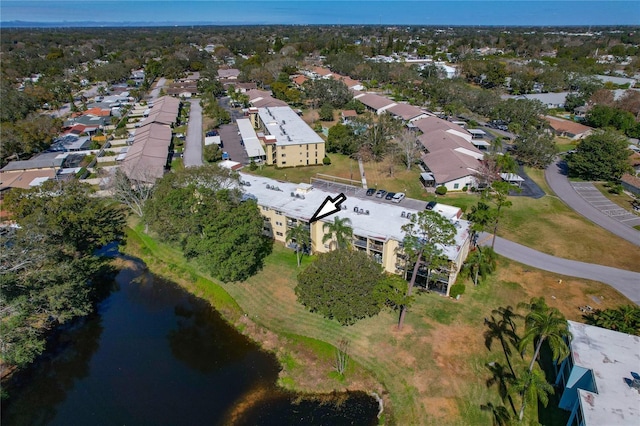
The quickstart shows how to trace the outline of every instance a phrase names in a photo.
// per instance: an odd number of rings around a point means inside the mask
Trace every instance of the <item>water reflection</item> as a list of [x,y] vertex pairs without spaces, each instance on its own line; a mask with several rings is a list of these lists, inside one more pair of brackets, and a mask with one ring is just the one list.
[[279,367],[274,357],[264,352],[230,326],[206,302],[187,293],[176,285],[147,273],[141,264],[133,264],[118,273],[115,281],[119,289],[100,304],[96,315],[84,321],[82,325],[61,333],[52,353],[29,372],[20,376],[20,385],[10,390],[11,398],[2,405],[2,425],[38,424],[83,425],[111,424],[154,425],[253,424],[277,425],[288,424],[376,424],[377,405],[373,399],[363,394],[349,399],[340,406],[310,401],[297,402],[295,396],[275,388]]

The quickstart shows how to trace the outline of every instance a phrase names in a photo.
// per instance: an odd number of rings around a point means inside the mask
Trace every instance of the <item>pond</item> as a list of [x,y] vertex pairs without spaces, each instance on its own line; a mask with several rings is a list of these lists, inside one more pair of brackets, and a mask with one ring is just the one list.
[[175,284],[152,275],[139,263],[133,262],[116,276],[113,293],[100,303],[95,314],[56,334],[50,351],[27,371],[19,375],[9,390],[10,398],[2,403],[2,425],[50,424],[55,425],[294,425],[376,425],[378,404],[371,396],[359,392],[334,396],[330,402],[304,399],[276,387],[279,366],[274,356],[263,351],[225,322],[207,302],[191,295]]

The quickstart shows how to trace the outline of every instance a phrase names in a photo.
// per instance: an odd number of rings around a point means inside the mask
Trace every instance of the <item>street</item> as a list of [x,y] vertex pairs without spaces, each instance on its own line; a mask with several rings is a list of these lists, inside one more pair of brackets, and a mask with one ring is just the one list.
[[190,102],[191,106],[185,142],[183,161],[185,167],[203,166],[203,143],[202,136],[203,132],[202,125],[202,109],[199,99],[192,99]]

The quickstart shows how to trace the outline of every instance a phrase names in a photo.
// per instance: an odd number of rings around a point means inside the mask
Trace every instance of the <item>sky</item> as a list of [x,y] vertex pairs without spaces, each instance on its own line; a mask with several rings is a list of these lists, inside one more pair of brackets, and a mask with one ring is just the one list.
[[299,25],[327,24],[404,25],[473,25],[524,26],[615,25],[640,25],[640,0],[556,0],[503,0],[499,1],[477,0],[412,0],[408,1],[368,0],[282,0],[278,1],[212,0],[159,1],[151,0],[84,0],[80,1],[2,0],[0,4],[0,21],[4,27],[11,21],[68,24],[82,22],[87,23],[129,25],[153,24],[158,25],[184,25],[195,24],[218,25],[264,25],[268,24]]

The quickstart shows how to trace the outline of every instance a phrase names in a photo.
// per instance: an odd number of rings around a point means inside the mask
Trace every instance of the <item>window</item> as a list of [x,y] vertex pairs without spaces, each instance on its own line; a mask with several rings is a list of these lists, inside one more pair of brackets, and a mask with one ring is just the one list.
[[276,211],[278,210],[275,211],[276,215],[282,215],[284,214],[280,211]]
[[282,226],[282,222],[279,222],[277,221],[275,222],[276,226]]
[[454,184],[454,189],[458,189],[459,188],[459,184],[457,183]]
[[286,154],[282,153],[284,154],[281,154],[281,157],[284,157],[282,158],[286,157]]
[[283,233],[281,232],[276,232],[276,235],[282,237],[283,235]]
[[309,149],[309,144],[307,144],[306,146],[307,152]]
[[281,165],[282,163],[283,165],[286,164],[286,161],[282,161]]
[[270,232],[270,228],[265,226],[264,228],[263,226],[263,231],[268,232]]
[[269,211],[270,210],[268,206],[264,206],[262,207],[264,211]]

